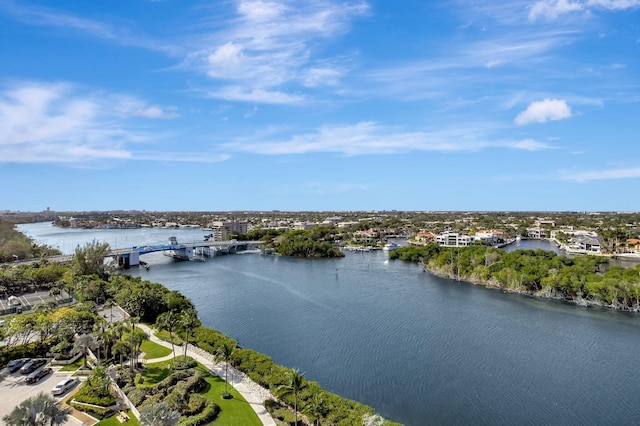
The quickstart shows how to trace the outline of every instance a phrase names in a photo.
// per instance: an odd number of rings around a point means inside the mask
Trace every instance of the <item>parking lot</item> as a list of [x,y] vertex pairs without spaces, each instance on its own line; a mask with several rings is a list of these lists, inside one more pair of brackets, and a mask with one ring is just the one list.
[[20,295],[12,295],[0,294],[0,311],[7,311],[16,308],[20,308],[23,310],[28,310],[41,303],[44,304],[54,301],[66,300],[70,298],[70,296],[64,289],[58,296],[54,297],[47,291],[40,291],[18,294]]
[[[51,395],[51,389],[60,381],[72,375],[72,372],[63,372],[59,371],[61,367],[53,367],[53,373],[45,377],[35,384],[27,384],[25,381],[26,376],[18,372],[12,373],[0,383],[0,419],[11,412],[14,408],[27,399],[36,395],[41,392]],[[69,395],[77,390],[79,385],[77,385],[68,392],[55,398],[59,400],[66,399]],[[83,423],[70,416],[66,425],[77,426]]]

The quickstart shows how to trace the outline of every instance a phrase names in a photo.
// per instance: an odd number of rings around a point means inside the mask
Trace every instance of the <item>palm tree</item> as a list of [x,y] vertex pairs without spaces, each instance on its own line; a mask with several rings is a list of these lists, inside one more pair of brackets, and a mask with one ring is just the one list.
[[83,354],[84,366],[88,368],[87,360],[87,356],[90,349],[94,349],[99,345],[93,335],[88,334],[84,334],[75,339],[73,351],[75,353],[81,352]]
[[180,412],[170,409],[166,402],[161,402],[148,405],[140,411],[140,423],[145,426],[172,426],[177,424],[180,418]]
[[106,301],[103,306],[103,309],[110,309],[110,315],[108,320],[109,322],[113,322],[113,307],[115,303],[114,302],[112,299],[110,299]]
[[304,412],[308,414],[315,419],[314,423],[318,426],[321,424],[321,419],[328,413],[328,409],[325,404],[324,400],[320,394],[314,394],[314,395],[309,402]]
[[64,424],[68,419],[68,417],[71,412],[71,408],[60,408],[56,399],[47,394],[40,392],[39,394],[24,401],[1,419],[9,426],[56,426]]
[[227,342],[224,342],[221,347],[219,347],[215,355],[216,362],[225,362],[225,390],[224,397],[229,398],[230,396],[227,389],[228,383],[228,368],[231,361],[234,355],[235,347]]
[[98,390],[98,395],[103,396],[109,396],[111,387],[111,382],[109,378],[107,368],[98,366],[93,370],[92,374],[88,377],[87,381],[92,388]]
[[170,340],[172,348],[174,369],[175,367],[175,360],[176,356],[174,344],[174,339],[173,334],[178,326],[179,318],[175,312],[171,311],[167,311],[159,315],[157,319],[156,324],[161,330],[165,330],[169,332],[170,336]]
[[130,352],[129,351],[129,346],[127,342],[123,340],[118,340],[113,346],[113,351],[114,355],[119,355],[120,363],[120,365],[122,365],[123,359],[123,355],[125,355]]
[[139,352],[142,342],[148,338],[148,336],[142,329],[138,328],[134,328],[131,333],[129,337],[129,348],[131,351],[131,370],[133,371],[135,367],[135,354]]
[[186,358],[187,354],[187,350],[189,343],[189,337],[193,329],[201,325],[196,313],[195,309],[188,309],[183,311],[180,317],[180,326],[185,334],[185,343],[183,349],[183,354]]
[[295,424],[297,426],[298,422],[298,412],[297,407],[298,395],[301,389],[305,387],[304,378],[302,374],[297,369],[291,368],[287,373],[288,383],[280,386],[278,388],[281,398],[292,393],[294,397],[294,402]]

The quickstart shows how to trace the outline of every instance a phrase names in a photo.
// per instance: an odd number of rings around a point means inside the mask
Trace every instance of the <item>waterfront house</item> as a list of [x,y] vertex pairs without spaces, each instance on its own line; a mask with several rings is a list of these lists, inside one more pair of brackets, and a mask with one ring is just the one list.
[[453,232],[445,232],[441,234],[436,236],[434,240],[438,245],[449,247],[464,247],[472,245],[475,241],[474,237]]
[[549,233],[550,232],[546,229],[538,227],[531,227],[533,228],[528,228],[526,229],[528,238],[535,239],[543,239],[548,237]]
[[596,253],[600,253],[601,249],[601,244],[598,238],[596,237],[585,235],[576,235],[576,243],[579,249],[589,252]]
[[498,243],[503,237],[503,232],[498,230],[492,229],[494,230],[480,230],[474,234],[474,240],[486,245],[494,245]]
[[626,252],[631,253],[640,253],[640,239],[632,238],[626,240],[625,244]]

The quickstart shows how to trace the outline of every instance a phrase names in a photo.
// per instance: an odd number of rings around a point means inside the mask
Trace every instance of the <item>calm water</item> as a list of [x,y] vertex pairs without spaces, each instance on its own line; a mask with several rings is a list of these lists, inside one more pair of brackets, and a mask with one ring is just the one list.
[[[283,366],[300,368],[306,377],[341,395],[373,406],[379,414],[408,425],[441,424],[561,424],[565,425],[638,424],[640,417],[640,388],[638,384],[638,354],[640,350],[640,319],[637,315],[571,306],[564,303],[528,298],[434,277],[412,264],[386,260],[384,252],[351,253],[339,260],[310,261],[262,255],[223,256],[204,262],[176,262],[157,253],[144,256],[153,265],[149,271],[132,269],[131,273],[180,291],[194,301],[204,324],[237,339],[242,346],[267,354]],[[48,224],[23,225],[22,229],[39,242],[57,241],[61,247],[72,247],[105,235],[135,245],[167,241],[173,230],[71,231],[54,229]],[[206,232],[188,230],[177,238],[198,241]]]

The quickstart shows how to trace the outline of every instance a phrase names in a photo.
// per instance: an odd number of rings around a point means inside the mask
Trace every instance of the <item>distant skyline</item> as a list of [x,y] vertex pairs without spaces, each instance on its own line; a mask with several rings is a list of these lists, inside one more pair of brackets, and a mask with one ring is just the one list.
[[414,1],[217,1],[137,0],[132,2],[40,1],[0,0],[0,210],[43,211],[134,210],[163,211],[348,211],[397,210],[434,211],[638,211],[637,191],[640,186],[640,0]]

